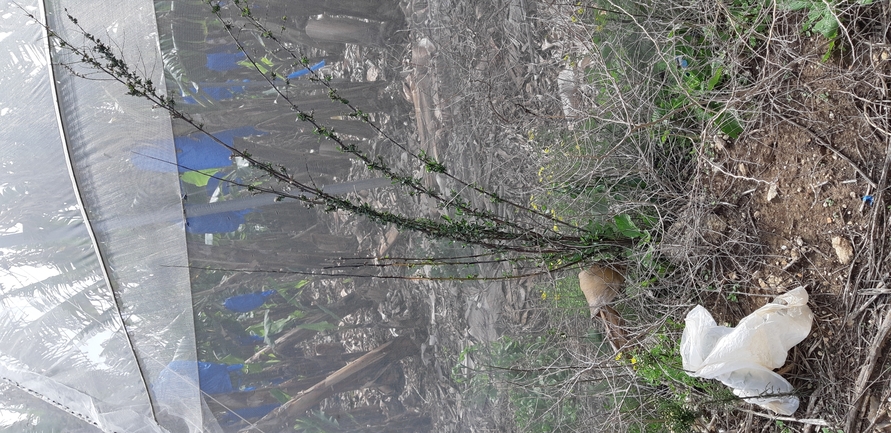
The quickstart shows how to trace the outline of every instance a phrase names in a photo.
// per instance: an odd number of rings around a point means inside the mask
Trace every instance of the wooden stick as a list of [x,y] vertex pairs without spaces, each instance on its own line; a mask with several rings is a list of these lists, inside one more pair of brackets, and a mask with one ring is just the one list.
[[849,432],[853,432],[854,427],[858,419],[861,403],[868,383],[877,362],[878,357],[891,329],[891,308],[886,308],[886,312],[870,348],[869,354],[865,364],[862,368],[858,377],[855,383],[851,408],[847,415],[844,431]]

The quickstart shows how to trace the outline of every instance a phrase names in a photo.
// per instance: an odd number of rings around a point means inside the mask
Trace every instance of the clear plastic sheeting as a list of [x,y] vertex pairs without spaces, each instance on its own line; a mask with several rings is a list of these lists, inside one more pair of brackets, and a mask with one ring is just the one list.
[[[195,360],[196,354],[185,241],[185,227],[177,174],[140,172],[130,162],[132,148],[147,142],[174,155],[170,121],[166,113],[153,111],[144,101],[126,95],[124,86],[109,80],[85,80],[71,73],[67,66],[89,75],[96,74],[78,67],[76,60],[56,50],[51,61],[44,29],[25,14],[31,13],[74,44],[84,41],[65,15],[66,8],[84,29],[123,49],[127,60],[162,83],[152,2],[91,1],[31,3],[0,3],[0,50],[9,54],[0,65],[0,120],[3,132],[0,136],[0,258],[0,383],[62,409],[49,417],[71,416],[88,429],[125,432],[218,431],[216,420],[203,416],[196,369],[178,371],[175,399],[153,385],[168,364],[178,360]],[[0,409],[21,407],[20,392],[4,392],[0,398]]]
[[[153,1],[30,1],[22,10],[12,3],[0,3],[0,48],[11,55],[0,62],[0,281],[0,425],[31,425],[38,431],[173,432],[278,431],[277,422],[298,423],[306,410],[285,416],[271,411],[312,389],[301,405],[314,408],[331,395],[375,388],[381,402],[404,385],[399,361],[418,352],[411,339],[335,343],[320,353],[299,347],[357,320],[345,318],[370,308],[386,289],[308,275],[345,257],[363,257],[357,237],[340,219],[327,217],[295,200],[279,200],[278,194],[255,194],[249,186],[267,182],[262,173],[183,121],[172,123],[168,112],[127,94],[127,87],[84,65],[80,57],[48,45],[44,28],[26,14],[31,14],[73,46],[91,48],[85,34],[94,35],[121,55],[135,73],[152,80],[210,132],[231,146],[249,149],[254,157],[296,168],[294,177],[336,195],[392,186],[390,179],[357,179],[351,159],[295,121],[294,112],[268,89],[268,85],[243,58],[268,52],[263,39],[245,35],[242,53],[202,0]],[[323,73],[342,70],[356,43],[362,49],[379,46],[405,24],[396,0],[376,0],[362,5],[352,2],[260,2],[255,13],[275,17],[288,16],[288,44],[307,54],[309,69]],[[378,131],[350,118],[291,56],[275,49],[262,56],[264,66],[289,79],[288,92],[299,97],[301,105],[353,141],[378,140]],[[358,82],[336,77],[337,90],[371,114],[396,107],[383,80]],[[402,416],[360,418],[367,409],[359,406],[352,423],[385,431],[398,426],[430,425],[431,417],[404,409]],[[222,9],[244,24],[240,9],[224,1]],[[36,412],[26,406],[37,401],[53,410]],[[338,387],[324,386],[329,375],[338,378]],[[259,267],[278,273],[250,272]]]
[[12,385],[7,382],[0,382],[0,393],[3,397],[2,409],[0,407],[0,431],[9,432],[28,432],[32,431],[49,432],[82,433],[98,433],[103,431],[98,427],[57,405],[45,400],[44,397],[36,395],[23,389]]

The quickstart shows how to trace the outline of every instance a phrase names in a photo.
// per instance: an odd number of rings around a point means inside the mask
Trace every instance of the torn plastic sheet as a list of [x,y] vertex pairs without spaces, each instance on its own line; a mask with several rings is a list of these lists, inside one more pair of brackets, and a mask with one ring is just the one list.
[[789,350],[807,337],[811,329],[813,314],[807,305],[808,295],[804,287],[799,287],[778,297],[741,320],[735,328],[719,326],[704,307],[698,306],[689,312],[686,318],[686,325],[681,342],[681,352],[684,368],[691,376],[718,380],[733,389],[734,394],[749,402],[771,410],[779,414],[790,415],[798,409],[799,399],[792,394],[793,390],[791,384],[772,370],[784,366]]

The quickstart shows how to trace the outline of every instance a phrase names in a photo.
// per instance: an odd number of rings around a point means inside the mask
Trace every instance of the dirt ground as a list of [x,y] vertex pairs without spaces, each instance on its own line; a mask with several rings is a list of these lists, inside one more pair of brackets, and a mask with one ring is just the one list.
[[[881,192],[886,190],[889,152],[888,113],[881,101],[887,98],[884,84],[888,55],[885,47],[856,44],[825,62],[820,59],[826,48],[824,39],[802,37],[790,51],[778,54],[765,72],[786,69],[788,77],[769,94],[756,97],[768,105],[756,126],[731,143],[721,137],[706,137],[713,145],[700,156],[700,167],[707,176],[713,214],[705,218],[720,235],[703,237],[717,244],[731,241],[723,246],[745,244],[749,257],[726,258],[738,262],[717,279],[723,282],[724,295],[709,298],[720,319],[732,323],[778,294],[801,285],[807,286],[815,319],[810,336],[791,351],[788,363],[782,370],[797,389],[803,390],[802,406],[792,420],[806,420],[795,427],[807,432],[821,429],[807,420],[827,421],[840,431],[891,431],[888,378],[884,345],[891,322],[885,298],[887,273],[887,221]],[[745,431],[765,431],[770,422],[748,415],[727,426]]]

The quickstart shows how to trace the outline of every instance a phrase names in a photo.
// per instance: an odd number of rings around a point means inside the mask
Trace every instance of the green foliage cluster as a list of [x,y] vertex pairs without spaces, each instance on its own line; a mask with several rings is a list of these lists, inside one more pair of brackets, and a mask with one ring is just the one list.
[[[539,433],[569,431],[577,431],[583,412],[583,399],[577,395],[586,386],[574,383],[574,378],[579,367],[573,365],[572,357],[556,343],[566,338],[565,334],[548,333],[544,335],[516,337],[505,336],[487,346],[469,346],[459,356],[459,362],[452,370],[452,379],[464,386],[465,394],[473,403],[481,405],[506,400],[519,431]],[[480,365],[472,370],[467,367],[469,357]],[[573,392],[565,391],[573,388]]]
[[[657,432],[666,431],[677,432],[690,431],[694,422],[703,414],[706,407],[717,408],[737,399],[729,389],[718,383],[689,376],[683,369],[678,345],[680,324],[669,322],[655,333],[655,341],[645,349],[635,350],[627,354],[621,353],[616,357],[618,362],[631,368],[644,386],[654,390],[653,396],[645,407],[639,404],[626,404],[623,411],[632,422],[632,431],[647,432]],[[646,413],[652,413],[652,416],[642,416]]]

